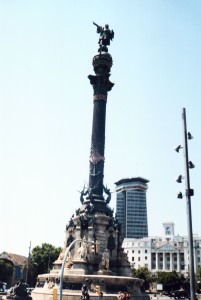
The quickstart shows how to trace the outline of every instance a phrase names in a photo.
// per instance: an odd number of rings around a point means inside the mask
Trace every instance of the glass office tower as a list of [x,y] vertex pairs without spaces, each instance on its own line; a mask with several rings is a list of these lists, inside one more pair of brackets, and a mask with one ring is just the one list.
[[116,210],[117,218],[121,226],[122,238],[137,238],[148,237],[147,207],[146,200],[146,192],[148,188],[147,183],[150,181],[141,177],[134,177],[132,178],[128,178],[122,179],[116,182],[115,181],[116,187]]

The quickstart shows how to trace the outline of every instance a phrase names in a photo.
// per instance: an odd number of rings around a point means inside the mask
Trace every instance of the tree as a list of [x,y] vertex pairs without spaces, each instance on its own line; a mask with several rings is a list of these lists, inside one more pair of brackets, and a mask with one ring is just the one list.
[[9,277],[12,276],[13,271],[13,267],[12,263],[9,262],[2,259],[1,261],[0,259],[0,281],[5,282],[9,282]]
[[152,282],[152,274],[146,267],[142,267],[138,269],[132,269],[133,277],[141,279],[145,280],[144,281],[143,288],[146,290],[148,290],[151,282]]
[[187,294],[190,295],[190,279],[189,277],[185,277],[182,273],[180,276],[181,284],[181,288],[186,291]]
[[200,265],[197,269],[196,274],[196,289],[199,294],[201,291],[201,267]]
[[39,273],[40,274],[48,273],[52,267],[53,262],[57,259],[61,251],[61,247],[56,248],[52,245],[47,243],[44,243],[40,246],[36,246],[32,251],[30,255],[29,262],[29,281],[33,282],[33,278],[35,281]]
[[201,281],[201,267],[200,265],[197,269],[196,274],[196,279],[199,281]]
[[169,292],[177,290],[181,288],[181,281],[180,277],[175,270],[170,272],[157,272],[157,282],[163,284],[163,290]]

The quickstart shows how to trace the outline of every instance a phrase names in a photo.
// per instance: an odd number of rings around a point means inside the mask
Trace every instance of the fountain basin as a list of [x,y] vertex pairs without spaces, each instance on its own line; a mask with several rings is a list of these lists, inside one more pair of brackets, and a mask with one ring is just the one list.
[[[141,291],[141,288],[143,284],[143,280],[137,278],[129,277],[118,276],[104,275],[92,275],[74,274],[65,274],[63,278],[63,282],[62,297],[63,300],[80,300],[82,293],[81,291],[83,284],[86,284],[88,288],[88,292],[91,300],[100,300],[100,298],[103,298],[107,300],[121,299],[120,293],[127,292],[129,295],[131,300],[148,300],[149,296]],[[54,300],[59,299],[59,294],[60,290],[59,283],[59,273],[55,276],[52,274],[44,274],[39,276],[39,285],[32,292],[32,300]],[[96,286],[100,286],[100,289],[103,294],[102,297],[95,292]]]

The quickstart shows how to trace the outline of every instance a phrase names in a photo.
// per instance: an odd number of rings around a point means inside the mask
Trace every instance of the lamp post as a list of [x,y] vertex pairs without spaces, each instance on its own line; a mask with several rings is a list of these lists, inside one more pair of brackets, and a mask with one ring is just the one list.
[[63,279],[64,269],[67,257],[67,256],[73,245],[77,242],[83,242],[89,244],[96,244],[94,245],[100,244],[96,241],[97,242],[91,241],[89,241],[81,239],[75,239],[75,240],[71,242],[71,243],[66,250],[64,256],[61,269],[60,276],[60,285],[59,296],[59,300],[62,300],[62,293],[63,283]]
[[[191,198],[194,194],[194,190],[190,188],[190,181],[189,168],[193,168],[194,166],[190,160],[189,162],[188,155],[188,139],[192,139],[193,138],[189,131],[187,134],[186,115],[186,111],[184,107],[182,110],[183,136],[184,144],[183,150],[184,148],[184,164],[185,174],[186,202],[187,219],[188,233],[189,255],[189,264],[190,286],[190,292],[191,300],[195,300],[195,279],[194,266],[193,245],[193,238],[192,221],[191,202]],[[180,183],[183,178],[181,174],[176,181]],[[175,150],[178,152],[182,148],[180,144]],[[180,191],[177,197],[181,199],[183,197],[181,192]]]
[[183,108],[182,113],[183,128],[184,148],[184,153],[185,173],[185,177],[186,197],[187,219],[188,228],[188,232],[189,252],[189,264],[190,270],[189,268],[190,280],[190,288],[191,300],[195,300],[195,283],[194,264],[193,243],[193,237],[192,222],[191,201],[191,195],[192,197],[194,193],[190,186],[189,163],[188,156],[188,142],[187,137],[188,139],[190,135],[187,133],[186,116],[186,112],[185,108]]

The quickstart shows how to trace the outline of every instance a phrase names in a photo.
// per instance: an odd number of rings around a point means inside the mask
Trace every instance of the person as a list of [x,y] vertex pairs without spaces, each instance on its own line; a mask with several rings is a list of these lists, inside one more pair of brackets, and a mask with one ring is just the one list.
[[118,300],[121,300],[122,298],[121,293],[122,295],[121,291],[119,291],[117,296]]

